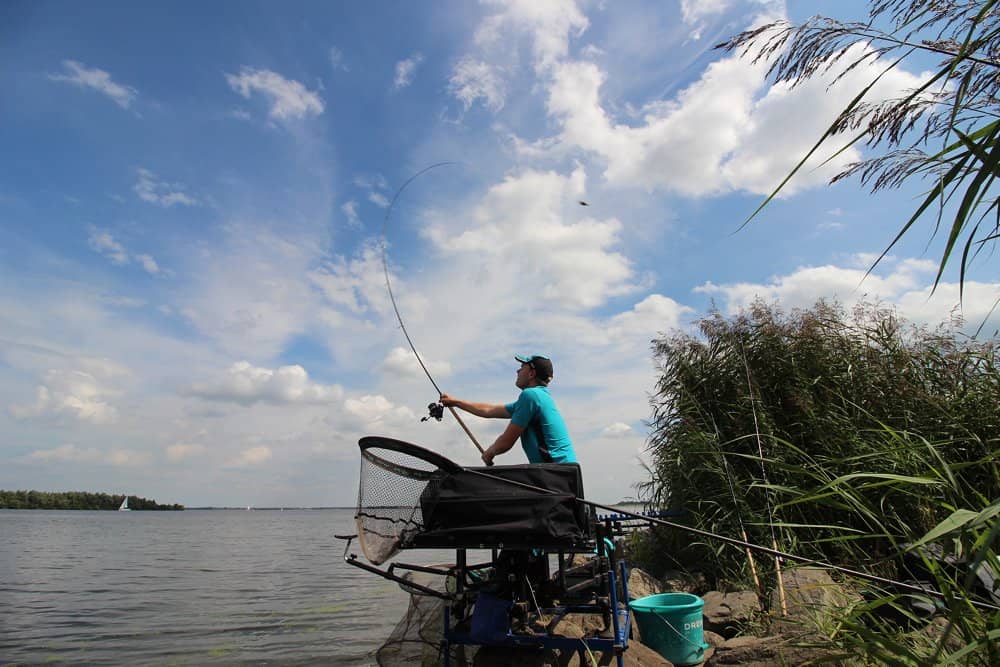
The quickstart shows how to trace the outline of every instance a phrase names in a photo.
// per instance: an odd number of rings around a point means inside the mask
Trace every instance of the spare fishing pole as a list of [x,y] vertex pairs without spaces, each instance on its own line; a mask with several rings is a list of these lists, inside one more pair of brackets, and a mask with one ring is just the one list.
[[[744,542],[750,542],[743,518],[740,503],[736,495],[735,487],[731,470],[722,444],[720,431],[713,415],[707,413],[707,418],[711,420],[714,433],[713,441],[720,457],[733,504],[741,536]],[[765,598],[762,583],[760,579],[753,554],[749,548],[744,548],[757,595],[762,604]],[[701,404],[688,392],[689,397],[693,400],[696,408],[701,412]]]
[[[433,169],[444,166],[457,164],[456,162],[446,161],[433,164],[419,171],[405,181],[395,193],[387,209],[384,217],[381,238],[382,259],[386,288],[397,320],[407,342],[424,373],[438,394],[439,400],[443,393],[429,371],[411,338],[406,328],[392,290],[388,265],[387,244],[387,230],[391,213],[397,201],[402,193],[410,183],[423,174]],[[479,451],[482,456],[486,452],[452,406],[447,407],[463,430]],[[433,403],[430,407],[431,416],[440,420],[440,412],[435,410],[436,407]]]
[[[749,542],[748,534],[745,527],[739,502],[737,498],[730,468],[725,453],[719,440],[719,431],[716,425],[715,430],[715,441],[719,451],[731,496],[733,502],[742,539],[745,542]],[[752,550],[745,547],[745,551],[757,594],[759,600],[763,602],[764,598],[763,586],[758,574]]]
[[[760,431],[754,399],[750,370],[742,340],[739,343],[746,373],[748,392],[753,417],[762,481],[764,485],[764,497],[769,519],[768,523],[774,550],[778,551],[778,543],[775,531],[775,524],[773,508],[770,499],[770,485],[767,477]],[[787,615],[787,603],[780,558],[775,555],[774,562],[782,616]]]

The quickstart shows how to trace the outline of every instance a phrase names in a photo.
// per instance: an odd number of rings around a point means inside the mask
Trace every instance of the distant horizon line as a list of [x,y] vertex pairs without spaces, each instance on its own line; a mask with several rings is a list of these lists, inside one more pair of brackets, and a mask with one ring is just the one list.
[[279,511],[284,510],[315,510],[338,509],[356,509],[355,505],[347,506],[264,506],[260,507],[254,506],[216,506],[212,505],[204,506],[188,506],[184,505],[185,510],[221,510],[254,511],[259,510],[266,511],[275,510]]
[[[301,510],[356,509],[356,505],[344,506],[273,506],[259,507],[251,505],[245,506],[216,506],[212,505],[204,506],[188,506],[181,504],[187,510],[234,510],[238,511],[275,510],[279,511],[284,510]],[[643,501],[627,500],[623,500],[615,503],[610,503],[609,506],[646,505]]]
[[[182,504],[186,510],[211,510],[262,511],[301,510],[356,509],[356,505],[344,506],[269,506],[259,507],[250,505],[248,506],[216,506],[212,505],[204,506],[187,506]],[[646,503],[638,501],[625,500],[610,504],[610,506],[643,505]]]

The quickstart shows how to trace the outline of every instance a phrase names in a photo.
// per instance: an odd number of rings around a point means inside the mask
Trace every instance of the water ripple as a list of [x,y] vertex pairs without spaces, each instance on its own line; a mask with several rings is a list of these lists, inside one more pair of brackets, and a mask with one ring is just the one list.
[[[394,585],[350,567],[341,560],[342,549],[329,536],[354,531],[352,512],[343,510],[266,512],[192,511],[177,513],[53,512],[0,510],[0,653],[0,664],[57,662],[94,665],[148,664],[205,665],[265,664],[270,665],[373,665],[373,652],[394,627],[407,603],[407,596]],[[407,562],[437,562],[443,559],[439,552],[408,554]]]

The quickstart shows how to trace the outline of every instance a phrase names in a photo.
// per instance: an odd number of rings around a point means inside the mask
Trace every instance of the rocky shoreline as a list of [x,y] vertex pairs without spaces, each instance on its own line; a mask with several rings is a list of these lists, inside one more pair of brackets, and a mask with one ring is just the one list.
[[[704,578],[677,572],[660,581],[638,568],[631,569],[628,583],[629,595],[632,600],[664,592],[688,592],[700,595],[704,602],[703,617],[704,640],[709,646],[705,651],[702,664],[706,667],[737,665],[756,667],[815,664],[834,665],[858,664],[857,659],[839,652],[828,638],[846,608],[858,602],[860,597],[833,580],[826,570],[808,567],[787,570],[784,576],[785,614],[763,611],[754,591],[706,591]],[[376,652],[376,660],[381,667],[408,665],[432,666],[441,664],[440,641],[443,631],[443,601],[432,597],[411,595],[409,607],[389,639]],[[452,665],[558,667],[616,664],[613,655],[597,653],[590,655],[584,650],[568,652],[485,647],[454,647]],[[625,667],[659,667],[672,664],[642,642],[641,632],[632,615],[632,637],[624,654]],[[552,629],[553,634],[573,638],[592,636],[603,629],[600,618],[593,615],[569,614]],[[919,631],[934,636],[943,632],[942,619],[935,619]],[[769,609],[780,610],[781,606],[777,591],[772,591]]]

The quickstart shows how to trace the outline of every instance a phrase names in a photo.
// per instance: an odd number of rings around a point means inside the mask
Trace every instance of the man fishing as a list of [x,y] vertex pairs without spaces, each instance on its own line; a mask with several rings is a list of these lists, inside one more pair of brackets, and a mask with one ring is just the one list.
[[484,418],[511,419],[506,428],[482,454],[482,459],[487,465],[491,465],[495,457],[510,450],[519,437],[528,460],[532,463],[554,462],[561,463],[576,463],[577,459],[564,421],[548,391],[547,387],[553,376],[553,366],[551,360],[543,355],[533,354],[513,357],[521,364],[517,372],[515,385],[522,390],[516,401],[508,404],[494,404],[470,402],[442,394],[441,401],[446,407],[456,407],[471,414]]

